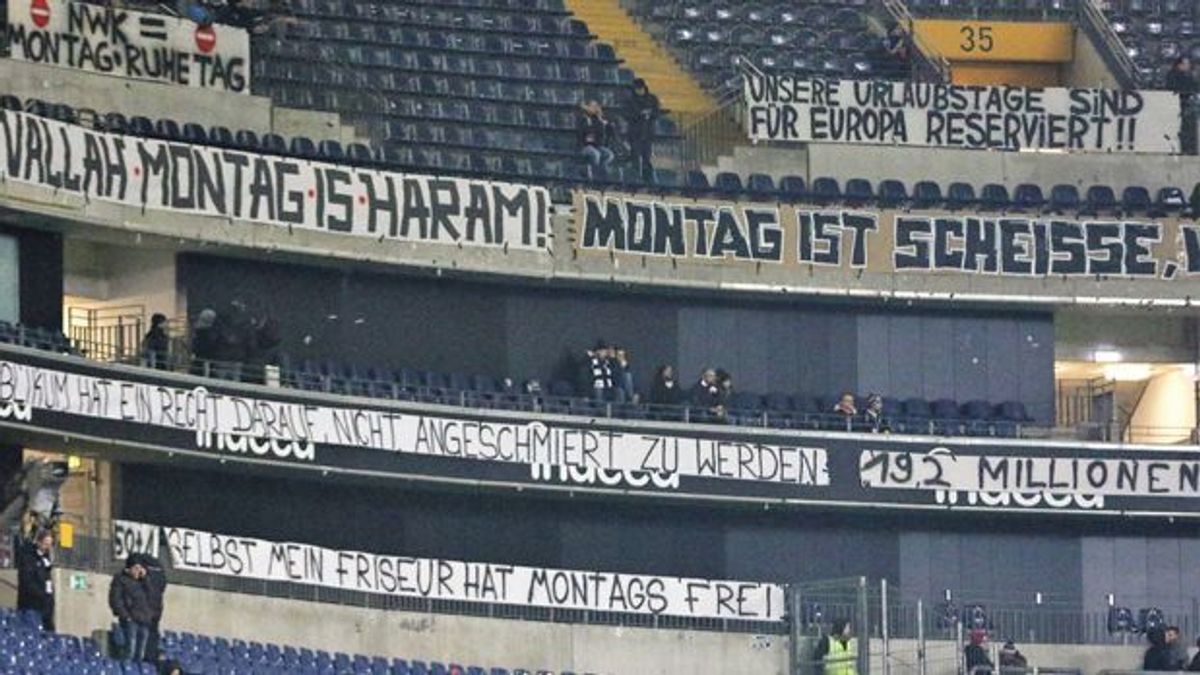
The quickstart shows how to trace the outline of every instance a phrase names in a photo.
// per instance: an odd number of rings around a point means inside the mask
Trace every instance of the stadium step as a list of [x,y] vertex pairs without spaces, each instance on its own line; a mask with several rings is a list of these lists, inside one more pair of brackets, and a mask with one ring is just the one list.
[[680,120],[693,119],[716,107],[717,103],[641,25],[627,13],[618,0],[566,0],[567,7],[602,41],[612,45],[618,57],[641,78],[645,79],[650,90],[659,97],[661,104]]

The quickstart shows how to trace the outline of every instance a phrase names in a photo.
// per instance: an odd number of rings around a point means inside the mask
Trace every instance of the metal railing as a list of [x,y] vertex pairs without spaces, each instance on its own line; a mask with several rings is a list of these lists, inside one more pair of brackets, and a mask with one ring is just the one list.
[[1125,46],[1095,0],[1075,0],[1077,24],[1081,26],[1095,45],[1113,74],[1124,89],[1137,89],[1140,82],[1139,68],[1129,55]]
[[701,114],[689,117],[681,117],[680,131],[682,139],[679,149],[680,170],[698,170],[715,164],[720,157],[731,154],[737,146],[748,143],[743,122],[745,109],[742,88],[735,87],[716,93],[717,104],[711,109]]
[[141,351],[141,345],[146,325],[144,305],[130,305],[99,308],[68,307],[67,335],[71,340],[92,345],[91,357],[99,360],[112,361],[127,361],[138,356]]
[[951,81],[951,69],[950,62],[940,51],[921,36],[915,29],[915,20],[904,0],[881,0],[881,5],[895,24],[902,26],[915,49],[915,58],[912,69],[912,78],[919,80],[946,83]]

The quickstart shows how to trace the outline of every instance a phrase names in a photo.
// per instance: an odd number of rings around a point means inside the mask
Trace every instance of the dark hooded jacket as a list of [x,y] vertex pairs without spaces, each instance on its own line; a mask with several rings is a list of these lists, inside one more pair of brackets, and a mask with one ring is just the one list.
[[1149,671],[1173,671],[1178,669],[1172,662],[1172,650],[1166,642],[1165,631],[1161,629],[1153,629],[1146,634],[1151,645],[1145,652],[1142,670]]
[[655,123],[661,112],[661,107],[658,98],[647,89],[644,93],[639,94],[634,88],[625,106],[624,113],[627,125],[627,136],[631,142],[643,142],[652,140],[654,136]]
[[134,579],[125,569],[115,575],[110,586],[109,599],[110,608],[115,616],[122,621],[129,621],[148,626],[154,622],[155,615],[151,597],[152,595],[149,584],[144,580]]

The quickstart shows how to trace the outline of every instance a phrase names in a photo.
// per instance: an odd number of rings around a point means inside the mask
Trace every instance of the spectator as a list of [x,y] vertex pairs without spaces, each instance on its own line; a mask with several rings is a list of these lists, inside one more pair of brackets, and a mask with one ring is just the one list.
[[1198,650],[1194,657],[1192,658],[1188,668],[1188,672],[1200,672],[1200,638],[1197,638],[1196,643]]
[[156,662],[159,653],[160,625],[164,607],[165,592],[167,585],[166,575],[160,561],[152,555],[137,552],[129,557],[137,563],[141,565],[146,571],[145,581],[152,610],[152,620],[148,627],[147,644],[145,654],[145,661]]
[[611,359],[611,352],[609,346],[601,340],[592,349],[587,352],[586,379],[591,398],[597,401],[608,401],[613,400],[615,386],[613,368],[614,363]]
[[1196,89],[1196,82],[1192,69],[1192,65],[1189,56],[1179,56],[1172,64],[1166,78],[1166,88],[1179,96],[1180,109],[1179,152],[1184,155],[1197,155],[1197,142],[1195,106],[1193,100]]
[[964,651],[967,673],[971,675],[972,673],[985,671],[990,672],[995,668],[988,655],[987,650],[988,636],[987,631],[978,627],[970,631],[969,642]]
[[864,428],[871,433],[886,433],[891,431],[887,420],[883,415],[883,398],[877,394],[873,393],[868,395],[867,402],[867,406],[863,414]]
[[590,100],[584,104],[577,127],[581,154],[589,166],[589,177],[607,177],[608,168],[612,163],[615,156],[611,146],[616,136],[611,122],[604,117],[603,110],[598,101]]
[[999,655],[999,664],[1001,669],[1009,668],[1020,669],[1024,669],[1028,667],[1028,663],[1026,658],[1016,647],[1011,640],[1004,643]]
[[644,80],[639,78],[633,81],[631,95],[626,107],[627,136],[630,146],[634,165],[639,172],[643,182],[650,184],[654,182],[652,159],[652,149],[655,133],[655,123],[661,112],[660,102],[656,96],[650,93]]
[[831,633],[823,637],[818,644],[814,653],[814,660],[822,663],[824,675],[857,675],[857,644],[849,621],[842,619],[833,621]]
[[218,9],[215,14],[215,22],[249,30],[254,29],[262,18],[262,14],[255,10],[244,6],[241,0],[226,0],[226,4]]
[[630,365],[628,350],[622,347],[613,347],[612,369],[617,400],[621,402],[638,403],[638,396],[635,390],[633,374]]
[[18,577],[18,610],[38,613],[41,618],[41,626],[45,631],[55,631],[54,611],[55,607],[55,593],[53,579],[53,568],[54,562],[52,556],[54,541],[53,533],[48,530],[38,530],[32,541],[24,542],[17,555]]
[[162,370],[167,370],[170,341],[166,329],[167,317],[160,313],[154,313],[151,319],[151,325],[143,339],[143,353],[147,362],[150,367]]
[[193,325],[191,347],[194,361],[192,374],[207,374],[210,364],[219,356],[221,341],[216,327],[217,313],[209,307],[199,313]]
[[833,407],[832,412],[839,415],[848,420],[858,416],[854,394],[845,391],[839,398]]
[[657,370],[654,376],[649,394],[649,403],[655,406],[672,406],[677,405],[681,402],[682,396],[673,366],[668,365],[662,365]]
[[122,648],[124,660],[139,662],[144,660],[150,626],[153,622],[154,614],[150,589],[145,579],[147,570],[134,559],[128,559],[125,568],[115,575],[110,585],[109,598],[110,608],[118,621],[119,629],[118,645]]
[[159,671],[161,675],[185,675],[183,668],[177,661],[172,660],[170,661],[165,661],[160,668]]
[[1181,632],[1179,626],[1167,626],[1165,633],[1165,637],[1166,643],[1171,653],[1170,660],[1173,670],[1182,671],[1187,667],[1189,660],[1188,647],[1181,639]]
[[888,32],[883,42],[883,48],[885,65],[883,70],[894,75],[907,75],[911,67],[911,49],[909,36],[900,24],[896,24]]
[[693,405],[706,411],[712,415],[720,417],[723,413],[721,396],[722,391],[716,370],[710,368],[704,370],[699,381],[693,389],[692,396]]
[[1153,628],[1146,632],[1147,639],[1151,646],[1146,651],[1144,655],[1142,670],[1149,671],[1173,671],[1177,669],[1172,662],[1172,654],[1166,640],[1166,631],[1161,628]]

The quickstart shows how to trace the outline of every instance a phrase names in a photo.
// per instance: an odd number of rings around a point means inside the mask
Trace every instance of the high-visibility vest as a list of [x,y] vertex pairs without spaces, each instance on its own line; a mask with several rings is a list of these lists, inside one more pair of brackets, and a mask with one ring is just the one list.
[[832,634],[829,638],[829,649],[824,658],[824,675],[857,675],[856,665],[858,654],[856,639],[852,637],[844,644]]

